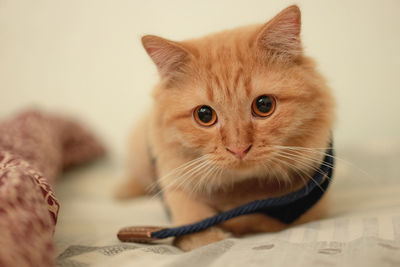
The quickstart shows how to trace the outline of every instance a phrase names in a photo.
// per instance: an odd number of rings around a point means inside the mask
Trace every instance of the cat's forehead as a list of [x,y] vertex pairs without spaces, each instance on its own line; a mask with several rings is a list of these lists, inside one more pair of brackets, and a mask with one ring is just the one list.
[[212,102],[217,101],[222,103],[231,102],[242,102],[247,99],[251,99],[260,94],[278,94],[288,98],[294,95],[298,96],[299,92],[298,88],[302,87],[303,82],[303,75],[299,74],[299,68],[292,69],[282,68],[279,64],[271,65],[259,58],[257,47],[255,44],[258,31],[260,25],[253,25],[209,35],[199,39],[192,40],[187,43],[193,48],[195,48],[197,53],[194,72],[189,75],[191,82],[193,75],[200,75],[199,79],[194,79],[201,82],[194,86],[194,88],[203,88],[202,93],[207,95],[207,98]]
[[221,65],[228,67],[240,64],[245,64],[247,60],[252,54],[256,26],[248,26],[240,28],[221,32],[210,35],[200,39],[194,40],[190,43],[196,47],[199,54],[198,60],[207,67],[217,67]]
[[243,92],[248,96],[251,91],[251,68],[254,67],[254,61],[249,40],[253,33],[248,28],[240,29],[230,30],[204,37],[193,41],[192,44],[196,47],[198,54],[196,61],[197,68],[195,68],[201,76],[201,80],[206,84],[207,94],[208,98],[212,101],[216,98],[231,99],[233,94],[237,94]]

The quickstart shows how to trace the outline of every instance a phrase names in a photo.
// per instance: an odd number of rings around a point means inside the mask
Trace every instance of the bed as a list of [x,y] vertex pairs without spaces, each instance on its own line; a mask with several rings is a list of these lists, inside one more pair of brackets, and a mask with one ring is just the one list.
[[170,225],[161,201],[157,198],[143,197],[120,202],[112,198],[112,190],[122,179],[124,167],[119,162],[109,159],[65,173],[58,182],[55,190],[61,206],[55,234],[56,264],[60,266],[245,266],[329,266],[400,266],[400,178],[395,168],[400,160],[400,148],[393,142],[386,141],[381,143],[359,145],[338,145],[338,161],[332,191],[331,209],[325,219],[301,225],[276,233],[260,234],[237,238],[231,238],[185,253],[171,245],[171,239],[154,244],[121,243],[116,236],[117,231],[124,226],[137,225]]

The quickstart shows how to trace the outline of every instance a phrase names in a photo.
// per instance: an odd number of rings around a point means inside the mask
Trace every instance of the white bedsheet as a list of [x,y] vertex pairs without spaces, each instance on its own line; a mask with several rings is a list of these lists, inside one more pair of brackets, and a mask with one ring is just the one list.
[[[108,162],[100,162],[91,166],[68,173],[57,185],[56,192],[61,204],[60,214],[55,236],[58,266],[207,266],[386,266],[400,266],[400,178],[396,170],[400,157],[400,149],[390,146],[386,149],[369,147],[369,149],[349,148],[341,149],[339,156],[353,162],[354,166],[340,160],[337,165],[335,179],[332,188],[332,202],[328,217],[322,220],[295,227],[278,233],[253,235],[242,238],[232,238],[185,253],[172,246],[169,239],[155,245],[120,243],[115,236],[120,227],[132,225],[168,225],[169,223],[160,200],[147,197],[121,202],[114,201],[111,197],[112,189],[120,179],[122,169]],[[368,174],[358,169],[364,169]]]

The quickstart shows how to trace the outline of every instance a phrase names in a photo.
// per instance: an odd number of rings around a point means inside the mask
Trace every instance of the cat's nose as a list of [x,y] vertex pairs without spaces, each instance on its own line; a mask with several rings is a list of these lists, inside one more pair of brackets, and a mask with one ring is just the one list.
[[242,159],[244,158],[247,153],[248,153],[252,146],[251,144],[248,144],[244,145],[236,146],[226,147],[227,152],[228,151],[237,157],[237,158]]

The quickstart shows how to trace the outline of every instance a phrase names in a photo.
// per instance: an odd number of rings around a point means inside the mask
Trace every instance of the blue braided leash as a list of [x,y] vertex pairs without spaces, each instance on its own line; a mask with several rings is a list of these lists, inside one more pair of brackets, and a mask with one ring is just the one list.
[[[238,216],[260,212],[281,220],[286,223],[291,223],[312,207],[322,196],[328,187],[332,177],[334,161],[333,150],[332,145],[328,150],[321,165],[307,185],[299,190],[284,196],[253,201],[238,207],[218,214],[196,223],[172,228],[167,228],[157,231],[151,233],[151,238],[161,239],[174,236],[180,236],[198,232]],[[304,201],[306,205],[301,209],[301,213],[297,210],[287,210],[287,206],[301,200]],[[314,196],[308,200],[306,196]],[[289,212],[292,212],[293,216],[288,216]],[[281,207],[284,213],[278,211]]]
[[334,156],[332,142],[329,148],[326,152],[324,159],[319,168],[307,184],[299,190],[283,196],[253,201],[238,207],[218,214],[196,223],[170,228],[150,227],[129,227],[119,230],[118,237],[121,241],[128,242],[150,242],[154,240],[195,233],[201,231],[225,221],[243,215],[255,213],[263,213],[280,221],[289,224],[293,222],[318,202],[326,191],[332,178],[334,165]]

